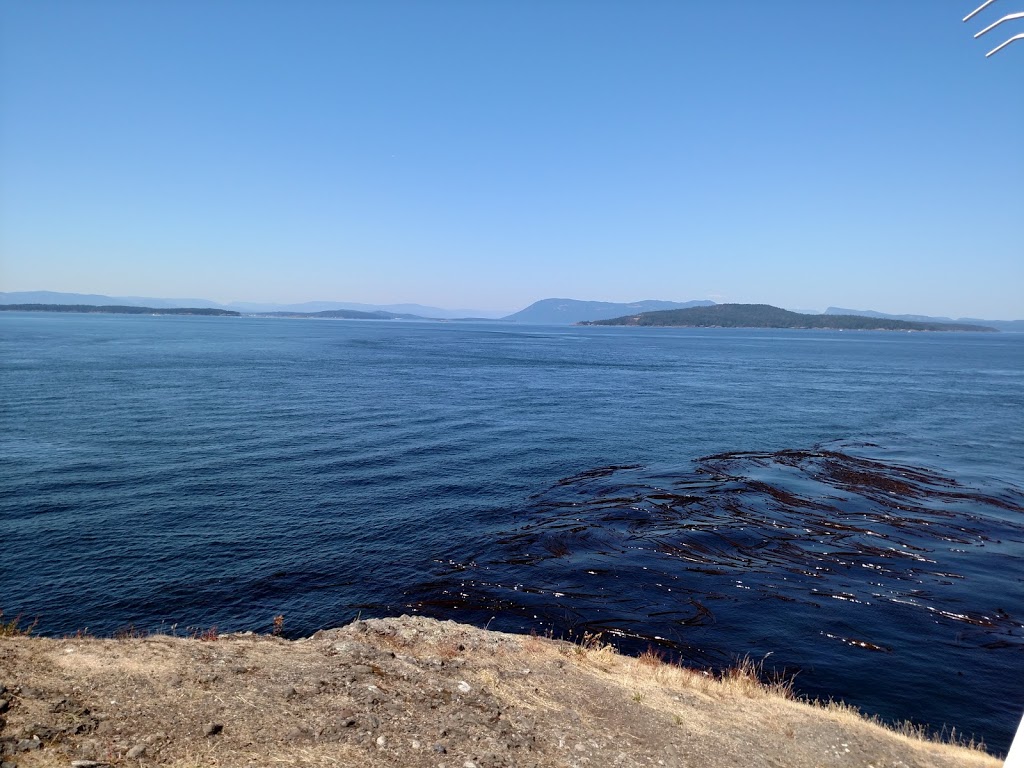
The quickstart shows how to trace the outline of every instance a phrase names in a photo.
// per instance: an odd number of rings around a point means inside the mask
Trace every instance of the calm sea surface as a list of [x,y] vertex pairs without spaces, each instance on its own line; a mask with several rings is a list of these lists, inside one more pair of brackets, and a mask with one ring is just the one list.
[[207,628],[267,631],[279,613],[292,637],[364,617],[415,611],[510,630],[572,635],[598,630],[630,652],[653,645],[691,664],[720,667],[747,653],[775,672],[794,675],[801,693],[845,698],[871,712],[976,734],[1005,751],[1024,702],[1024,335],[537,327],[489,324],[1,313],[0,329],[0,610],[37,618],[42,634]]

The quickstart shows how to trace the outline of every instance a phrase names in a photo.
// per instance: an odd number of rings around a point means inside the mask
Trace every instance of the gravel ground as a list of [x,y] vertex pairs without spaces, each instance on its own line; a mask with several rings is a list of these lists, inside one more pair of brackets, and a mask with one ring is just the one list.
[[740,671],[721,680],[644,657],[624,657],[597,643],[578,645],[536,637],[510,635],[418,617],[361,621],[298,641],[248,634],[188,639],[164,636],[122,639],[0,637],[0,751],[4,768],[135,766],[429,766],[433,768],[480,768],[570,766],[762,766],[900,768],[1000,765],[983,752],[929,742],[886,730],[843,708],[827,708],[794,701]]

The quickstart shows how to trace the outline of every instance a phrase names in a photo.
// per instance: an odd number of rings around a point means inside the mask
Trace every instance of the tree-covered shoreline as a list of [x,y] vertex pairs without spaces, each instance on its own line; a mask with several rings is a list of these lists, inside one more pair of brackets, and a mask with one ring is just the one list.
[[854,330],[998,332],[991,327],[958,323],[942,323],[907,321],[851,315],[803,314],[764,304],[719,304],[713,306],[649,312],[606,320],[583,322],[579,325],[608,326],[680,327],[761,328]]
[[96,306],[92,305],[76,304],[9,304],[0,306],[0,311],[45,312],[104,314],[161,315],[184,315],[223,316],[240,317],[241,312],[211,308],[159,308],[117,305]]

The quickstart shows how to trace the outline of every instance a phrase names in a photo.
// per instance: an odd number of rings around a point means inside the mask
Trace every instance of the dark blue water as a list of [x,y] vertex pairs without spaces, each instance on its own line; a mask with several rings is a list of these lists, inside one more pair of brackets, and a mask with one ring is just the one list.
[[266,630],[279,613],[292,636],[365,616],[417,611],[518,631],[601,632],[630,651],[655,644],[688,663],[717,667],[748,653],[795,680],[808,695],[841,697],[881,715],[964,730],[1005,751],[1024,702],[1024,335],[519,327],[507,325],[105,316],[3,313],[0,317],[0,610],[38,618],[41,633],[201,627]]

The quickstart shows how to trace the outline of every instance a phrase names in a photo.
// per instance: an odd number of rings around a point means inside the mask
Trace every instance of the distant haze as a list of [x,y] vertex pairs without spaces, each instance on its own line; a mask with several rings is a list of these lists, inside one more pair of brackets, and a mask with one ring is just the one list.
[[[441,308],[415,304],[381,305],[324,301],[316,301],[294,304],[237,302],[225,304],[202,298],[165,298],[34,291],[30,292],[0,292],[0,305],[41,304],[109,306],[116,305],[168,308],[178,307],[224,309],[245,313],[315,313],[345,310],[368,313],[381,312],[422,319],[485,319],[527,324],[566,325],[589,321],[607,320],[644,313],[712,306],[716,303],[708,300],[694,300],[683,302],[652,300],[619,303],[559,298],[542,299],[514,313],[498,313],[486,310]],[[870,310],[858,310],[829,307],[824,315],[862,315],[868,317],[912,321],[985,325],[1005,331],[1024,332],[1024,319],[1006,321],[997,319],[936,317],[904,314],[896,315]]]
[[0,3],[0,290],[77,292],[123,296],[208,296],[225,305],[427,306],[496,316],[555,295],[622,304],[647,299],[809,307],[835,305],[923,315],[1012,319],[1024,316],[1023,179],[1021,46],[984,58],[993,41],[971,35],[1004,13],[997,3],[966,25],[959,21],[971,4],[913,0],[879,4],[855,0],[717,0],[713,2],[370,2],[146,3],[35,1]]
[[341,309],[350,309],[360,311],[384,311],[411,314],[432,318],[467,318],[472,317],[496,319],[509,313],[484,310],[443,308],[414,304],[377,305],[351,302],[314,301],[291,304],[268,302],[239,302],[223,303],[203,298],[166,298],[135,296],[115,296],[44,291],[0,293],[0,304],[68,304],[144,306],[158,308],[181,307],[228,309],[243,312],[301,312],[308,313]]

